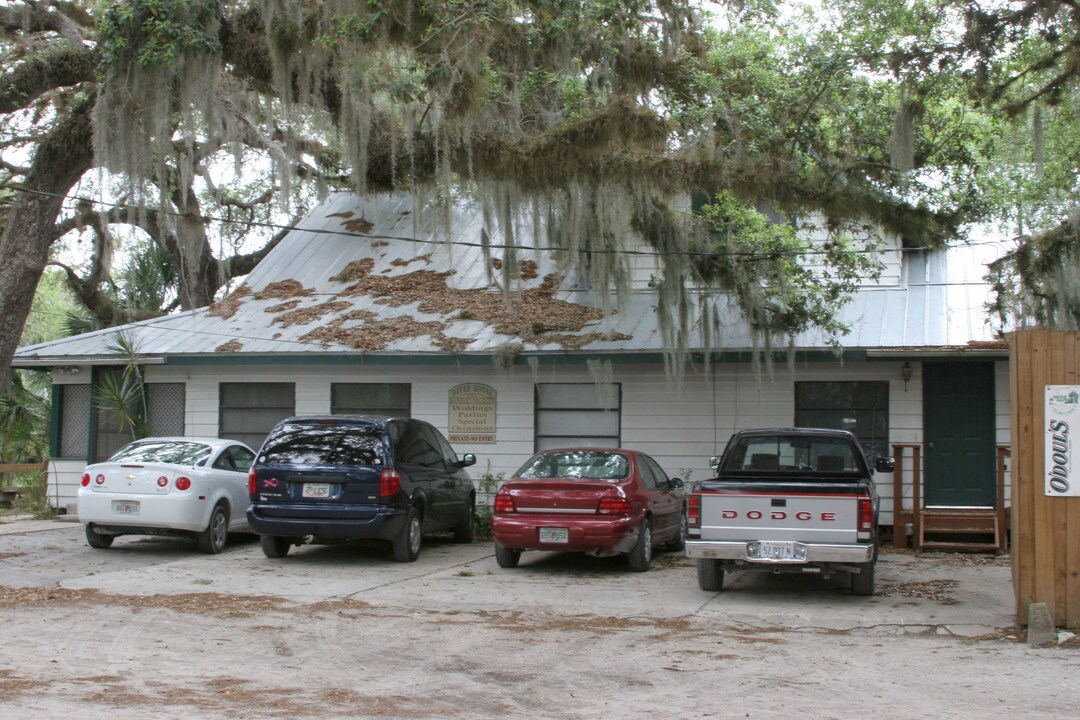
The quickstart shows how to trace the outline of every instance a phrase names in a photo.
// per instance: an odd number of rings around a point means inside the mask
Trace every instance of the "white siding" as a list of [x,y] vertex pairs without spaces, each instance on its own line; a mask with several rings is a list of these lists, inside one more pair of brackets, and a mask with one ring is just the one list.
[[[922,364],[912,361],[912,378],[904,387],[900,361],[838,362],[779,364],[756,375],[750,363],[714,365],[709,376],[691,373],[680,382],[667,379],[660,364],[614,364],[612,379],[621,385],[621,443],[651,454],[671,476],[696,480],[710,476],[709,458],[720,453],[734,430],[751,427],[792,426],[795,418],[794,382],[807,380],[889,381],[889,439],[892,444],[922,443]],[[447,432],[450,388],[460,383],[486,383],[497,391],[497,431],[495,444],[455,443],[457,453],[473,452],[479,461],[471,471],[475,479],[486,473],[509,476],[534,450],[534,383],[539,382],[595,382],[586,366],[574,363],[543,365],[536,374],[523,365],[506,374],[486,365],[455,366],[439,365],[317,365],[237,367],[146,367],[149,382],[186,382],[186,435],[218,435],[218,383],[248,381],[296,383],[296,413],[329,413],[331,384],[339,382],[387,382],[412,384],[412,414]],[[50,473],[50,492],[61,507],[73,502],[83,464],[58,460]],[[997,443],[1009,443],[1009,370],[1007,361],[995,365]],[[876,475],[883,502],[883,524],[892,525],[893,475]],[[905,495],[910,505],[911,462],[906,460]]]

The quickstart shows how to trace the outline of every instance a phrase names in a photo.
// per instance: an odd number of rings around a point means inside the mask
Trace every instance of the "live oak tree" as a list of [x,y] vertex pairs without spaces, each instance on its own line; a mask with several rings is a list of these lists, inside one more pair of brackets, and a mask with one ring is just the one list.
[[[238,236],[275,212],[299,214],[305,194],[339,186],[361,192],[392,190],[413,192],[424,205],[437,208],[459,193],[475,198],[484,206],[489,251],[502,256],[505,288],[516,265],[513,227],[529,222],[569,266],[585,269],[596,289],[611,288],[617,304],[628,286],[628,266],[619,253],[631,237],[644,239],[661,257],[659,318],[672,354],[679,354],[694,323],[711,336],[714,295],[732,292],[764,347],[811,326],[842,337],[834,316],[858,277],[875,271],[867,259],[877,227],[897,232],[912,246],[941,245],[977,208],[970,186],[919,184],[919,170],[964,161],[964,136],[946,95],[926,96],[913,114],[902,83],[865,74],[837,34],[792,32],[766,2],[728,2],[725,15],[707,23],[687,0],[246,0],[137,0],[97,4],[38,0],[0,3],[2,46],[0,193],[4,223],[0,251],[0,381],[6,374],[34,288],[58,238],[79,230],[91,237],[90,268],[65,267],[72,288],[102,323],[117,324],[157,312],[208,305],[229,279],[246,273],[275,240],[252,253],[221,252],[242,245]],[[142,307],[119,302],[110,264],[112,237],[119,226],[137,227],[172,269],[177,288]],[[763,209],[793,221],[817,216],[830,233],[820,273],[802,272],[806,248],[782,227],[764,222]],[[677,198],[703,197],[700,213],[679,213]],[[82,191],[88,184],[111,189],[110,204]],[[240,170],[226,187],[219,182],[227,159]]]

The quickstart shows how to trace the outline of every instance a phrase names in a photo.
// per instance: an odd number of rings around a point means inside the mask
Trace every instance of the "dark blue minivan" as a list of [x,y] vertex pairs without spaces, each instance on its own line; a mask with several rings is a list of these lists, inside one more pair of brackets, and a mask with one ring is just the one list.
[[463,468],[476,464],[475,456],[467,453],[459,460],[448,441],[429,423],[409,418],[350,415],[291,417],[280,422],[265,439],[248,476],[251,504],[247,513],[250,527],[261,536],[262,549],[268,558],[283,558],[292,546],[309,542],[328,542],[376,538],[391,542],[395,560],[408,563],[418,558],[423,533],[450,530],[458,542],[473,541],[475,492],[472,480]]

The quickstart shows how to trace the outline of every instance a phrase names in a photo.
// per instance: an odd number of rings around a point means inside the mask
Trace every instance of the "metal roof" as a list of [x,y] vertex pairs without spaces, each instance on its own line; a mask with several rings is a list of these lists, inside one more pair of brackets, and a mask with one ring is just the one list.
[[[107,347],[118,332],[129,334],[148,363],[182,357],[275,356],[388,356],[426,354],[487,355],[506,342],[521,342],[525,353],[656,353],[664,347],[655,309],[658,296],[648,289],[634,290],[616,312],[602,316],[599,298],[585,291],[540,288],[546,276],[559,270],[551,253],[535,250],[519,251],[519,259],[532,261],[511,292],[511,308],[500,323],[490,319],[503,301],[499,270],[492,268],[482,252],[483,215],[478,206],[467,202],[420,211],[409,194],[360,196],[336,192],[319,205],[266,256],[231,297],[213,306],[22,348],[13,357],[16,368],[115,361]],[[986,322],[985,302],[990,298],[981,263],[949,252],[905,253],[904,279],[899,286],[867,286],[858,291],[839,317],[852,331],[842,339],[843,348],[882,351],[916,347],[924,351],[996,346],[998,340]],[[752,350],[756,344],[732,297],[719,297],[721,331],[714,344],[732,351]],[[795,337],[796,350],[828,349],[823,333],[814,330]],[[533,227],[513,227],[513,244],[534,248]],[[445,241],[433,214],[451,218],[452,242]],[[703,348],[699,333],[687,343],[690,350]],[[560,312],[576,316],[578,320],[561,326]],[[537,332],[518,332],[531,320]],[[492,236],[495,246],[506,240]],[[493,248],[491,259],[503,253]]]

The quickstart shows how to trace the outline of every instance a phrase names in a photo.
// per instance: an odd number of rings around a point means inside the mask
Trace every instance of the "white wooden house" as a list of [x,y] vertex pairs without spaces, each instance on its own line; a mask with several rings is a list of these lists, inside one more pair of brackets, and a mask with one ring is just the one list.
[[[886,524],[911,525],[912,494],[930,507],[995,508],[1000,519],[1008,490],[999,491],[998,450],[1010,437],[1008,350],[985,323],[985,270],[975,253],[904,251],[898,239],[883,238],[881,277],[864,285],[842,313],[851,330],[838,357],[816,332],[795,339],[795,363],[778,362],[770,372],[756,372],[751,335],[732,307],[724,324],[723,351],[677,380],[667,374],[649,279],[656,262],[646,254],[630,258],[635,279],[629,300],[611,315],[574,277],[548,281],[556,266],[547,253],[522,253],[516,301],[507,306],[498,288],[500,252],[481,253],[482,213],[466,203],[451,209],[453,244],[445,243],[407,196],[358,197],[344,193],[330,196],[278,245],[228,299],[208,308],[22,348],[15,354],[14,367],[50,369],[55,388],[50,491],[54,504],[74,510],[75,492],[85,464],[106,457],[126,440],[109,418],[91,411],[91,388],[98,377],[121,363],[108,348],[119,331],[135,342],[145,371],[150,424],[155,434],[222,435],[257,444],[277,420],[293,414],[343,412],[405,413],[428,420],[448,434],[459,453],[472,452],[480,459],[474,473],[510,474],[537,448],[573,443],[631,446],[653,455],[672,477],[702,478],[734,429],[767,426],[825,426],[851,429],[876,453],[904,455],[900,477],[877,475]],[[907,512],[894,513],[896,492],[904,496]],[[519,228],[515,243],[531,243],[527,230]]]

